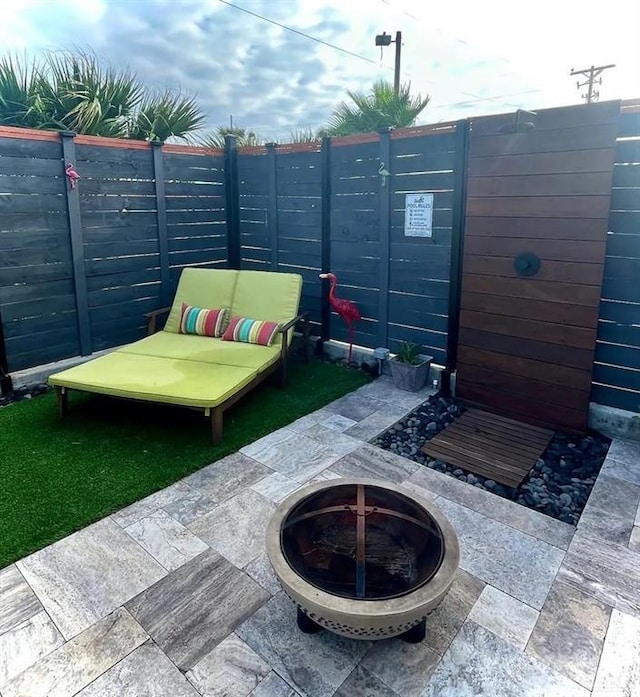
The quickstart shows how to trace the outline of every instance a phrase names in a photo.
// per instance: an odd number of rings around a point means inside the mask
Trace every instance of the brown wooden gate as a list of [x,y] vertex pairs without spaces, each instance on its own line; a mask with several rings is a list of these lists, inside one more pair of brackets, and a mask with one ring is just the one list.
[[534,115],[503,115],[473,120],[471,125],[456,394],[465,401],[529,423],[576,431],[586,430],[605,251],[617,127],[620,110],[619,101],[543,110]]

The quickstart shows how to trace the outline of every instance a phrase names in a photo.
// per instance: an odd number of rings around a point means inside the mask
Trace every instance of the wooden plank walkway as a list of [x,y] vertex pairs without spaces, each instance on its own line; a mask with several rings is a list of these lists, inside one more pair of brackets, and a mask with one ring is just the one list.
[[431,458],[443,460],[453,465],[511,487],[517,487],[527,475],[553,436],[553,431],[476,409],[469,409],[451,425],[423,446],[422,451]]

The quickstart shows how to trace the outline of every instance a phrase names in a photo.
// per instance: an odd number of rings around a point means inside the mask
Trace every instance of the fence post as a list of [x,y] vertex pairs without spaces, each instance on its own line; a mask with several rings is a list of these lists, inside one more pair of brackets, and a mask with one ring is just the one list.
[[454,172],[454,191],[450,272],[449,297],[447,337],[446,367],[441,378],[441,391],[446,396],[451,395],[451,375],[456,370],[459,329],[464,238],[464,229],[465,223],[469,134],[469,124],[468,119],[463,119],[456,122],[456,138]]
[[152,151],[156,203],[160,266],[161,276],[161,304],[164,308],[170,301],[170,285],[169,252],[166,209],[165,186],[162,145],[162,141],[151,141]]
[[234,136],[226,135],[225,140],[225,150],[224,154],[225,170],[225,181],[227,224],[228,264],[230,269],[240,269],[241,265],[240,215],[238,165],[238,157],[236,140]]
[[277,194],[277,176],[276,143],[266,143],[268,170],[268,180],[269,192],[267,214],[267,232],[269,237],[271,248],[271,271],[278,271],[278,229]]
[[[331,137],[323,136],[321,146],[321,272],[326,273],[330,272],[331,212]],[[322,353],[322,343],[330,340],[330,320],[331,316],[328,293],[324,294],[321,281],[321,334],[319,352]]]
[[[92,345],[89,314],[87,286],[85,269],[83,241],[80,207],[79,190],[82,184],[77,182],[73,189],[71,183],[65,179],[65,184],[68,212],[75,292],[81,355],[89,355],[92,351]],[[60,134],[62,143],[63,155],[63,173],[67,166],[76,162],[75,143],[74,139],[77,134],[72,131],[62,131]]]
[[9,374],[8,366],[8,362],[4,340],[4,335],[1,312],[0,315],[0,395],[8,394],[12,389],[12,380]]
[[378,317],[378,341],[380,347],[387,347],[388,339],[389,299],[390,265],[390,220],[392,181],[390,174],[391,170],[391,128],[384,128],[379,130],[380,142],[380,163],[381,169],[386,170],[387,174],[382,174],[380,180],[379,227],[380,259],[380,282]]

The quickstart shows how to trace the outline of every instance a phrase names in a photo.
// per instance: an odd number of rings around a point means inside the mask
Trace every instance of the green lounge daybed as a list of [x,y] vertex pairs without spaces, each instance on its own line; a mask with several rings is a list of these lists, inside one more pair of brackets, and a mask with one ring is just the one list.
[[[286,383],[287,353],[295,325],[305,315],[297,315],[303,278],[296,274],[241,270],[218,270],[187,268],[182,271],[172,307],[148,313],[150,336],[105,355],[51,376],[48,382],[57,388],[60,416],[66,412],[68,390],[72,389],[150,402],[158,402],[201,409],[210,417],[214,444],[222,440],[224,411],[269,375],[280,370],[282,386]],[[233,341],[201,334],[212,327],[191,322],[199,310],[228,308],[227,318],[237,317],[279,323],[271,346],[246,342],[264,339],[250,333],[238,334],[239,330],[262,325],[248,322],[235,323],[236,331]],[[164,329],[155,334],[156,317],[169,311]],[[263,329],[274,329],[266,325]]]

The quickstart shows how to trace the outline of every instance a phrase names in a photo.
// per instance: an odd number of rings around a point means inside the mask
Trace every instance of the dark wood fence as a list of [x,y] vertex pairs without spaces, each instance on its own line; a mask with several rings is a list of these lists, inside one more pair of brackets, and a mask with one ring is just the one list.
[[[137,340],[144,333],[144,313],[166,304],[173,295],[179,272],[185,265],[226,266],[227,242],[223,152],[171,145],[160,147],[146,143],[4,128],[0,130],[0,305],[8,368],[12,371]],[[82,179],[72,191],[64,173],[66,163],[72,163]]]
[[[454,367],[457,342],[456,268],[464,217],[466,170],[464,164],[466,121],[301,144],[219,150],[114,140],[0,127],[0,327],[4,333],[5,357],[0,348],[0,367],[11,371],[128,342],[144,335],[144,312],[166,304],[172,296],[180,269],[187,265],[233,267],[300,272],[304,278],[302,306],[310,311],[322,337],[347,340],[346,326],[330,312],[318,273],[331,270],[339,277],[338,295],[357,301],[364,317],[356,326],[356,343],[368,347],[387,346],[394,351],[402,340],[413,340],[440,363]],[[592,400],[631,410],[640,410],[640,107],[637,102],[623,105],[614,172]],[[482,225],[514,213],[506,205],[520,206],[514,193],[494,199],[501,210],[484,210],[467,225],[466,243],[481,265],[492,253]],[[432,237],[408,237],[404,235],[405,194],[430,192],[434,197]],[[554,224],[544,229],[563,259],[592,251],[587,236],[579,245],[562,243],[560,212],[549,211]],[[486,153],[487,176],[473,186],[493,186],[498,180],[490,172],[506,164],[504,156]],[[66,162],[72,162],[82,178],[72,192],[63,171]],[[493,227],[490,236],[497,235],[502,249],[517,244],[506,228]],[[514,175],[514,187],[523,173],[500,171],[500,181]],[[576,285],[580,292],[590,292],[595,286]],[[469,194],[476,198],[484,193],[474,188]]]
[[593,374],[592,401],[635,412],[640,412],[640,101],[622,104],[620,116],[611,196],[604,276],[602,287],[598,333]]

